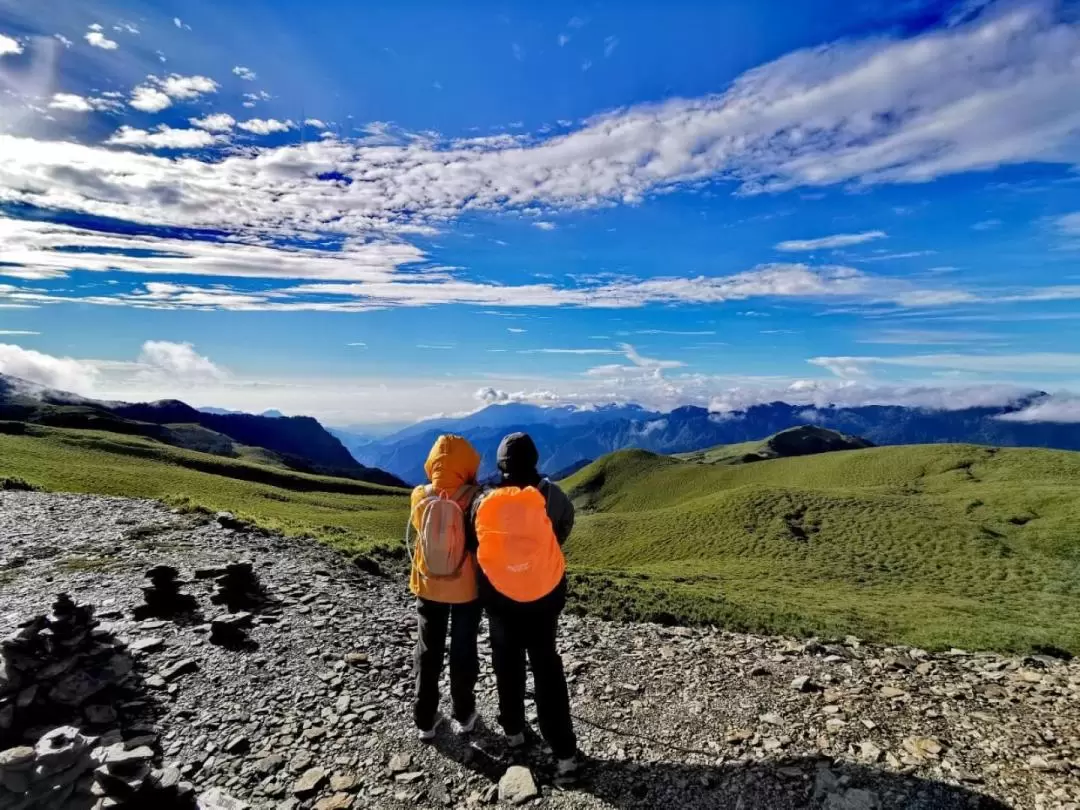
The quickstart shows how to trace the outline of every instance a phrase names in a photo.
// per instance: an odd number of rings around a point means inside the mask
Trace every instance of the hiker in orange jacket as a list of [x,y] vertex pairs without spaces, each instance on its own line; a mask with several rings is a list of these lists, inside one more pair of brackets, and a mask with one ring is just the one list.
[[445,718],[439,710],[439,682],[442,671],[448,625],[450,630],[450,688],[455,726],[460,734],[472,731],[478,720],[474,691],[478,675],[477,636],[482,613],[477,590],[477,566],[474,553],[466,547],[464,517],[479,491],[476,479],[481,456],[464,437],[444,434],[435,441],[424,467],[431,484],[419,486],[412,493],[410,518],[405,541],[413,537],[410,588],[417,599],[418,636],[414,659],[415,690],[414,719],[420,740],[431,741]]

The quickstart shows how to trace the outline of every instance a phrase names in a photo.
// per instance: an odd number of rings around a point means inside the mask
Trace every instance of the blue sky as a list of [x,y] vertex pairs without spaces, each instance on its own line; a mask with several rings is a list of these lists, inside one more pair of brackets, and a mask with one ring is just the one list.
[[1045,0],[1002,2],[475,3],[87,2],[0,2],[0,370],[98,397],[137,399],[177,396],[201,405],[314,414],[333,424],[399,422],[511,400],[588,403],[630,399],[658,408],[697,403],[723,409],[776,399],[822,403],[900,402],[940,408],[1004,402],[1034,388],[1055,394],[1027,417],[1080,422],[1080,32],[1080,3]]

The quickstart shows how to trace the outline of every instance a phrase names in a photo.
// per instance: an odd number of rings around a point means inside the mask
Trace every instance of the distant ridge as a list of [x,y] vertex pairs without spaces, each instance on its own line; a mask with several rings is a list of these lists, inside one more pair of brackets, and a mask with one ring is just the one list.
[[1011,405],[942,410],[892,405],[878,405],[854,407],[811,406],[777,402],[752,406],[740,411],[718,412],[688,405],[664,414],[631,404],[588,409],[563,406],[550,408],[521,403],[492,405],[468,416],[425,421],[384,437],[344,441],[359,462],[386,470],[410,482],[423,480],[422,463],[433,441],[442,432],[456,432],[470,439],[482,455],[482,476],[495,473],[495,451],[504,434],[517,430],[529,431],[539,447],[543,472],[560,473],[583,459],[594,459],[618,450],[636,448],[664,454],[688,453],[718,446],[759,441],[790,428],[808,424],[863,438],[875,445],[896,445],[957,442],[990,445],[1080,450],[1080,430],[1073,424],[1005,420],[1000,417],[1019,412],[1046,395],[1037,392]]
[[388,486],[403,486],[401,479],[380,469],[365,466],[356,461],[342,443],[313,418],[304,416],[284,417],[238,413],[210,413],[196,409],[179,400],[164,400],[148,403],[104,402],[53,389],[8,375],[0,374],[0,420],[32,423],[56,427],[102,430],[123,434],[144,436],[170,445],[228,457],[254,457],[260,461],[303,472],[341,476]]

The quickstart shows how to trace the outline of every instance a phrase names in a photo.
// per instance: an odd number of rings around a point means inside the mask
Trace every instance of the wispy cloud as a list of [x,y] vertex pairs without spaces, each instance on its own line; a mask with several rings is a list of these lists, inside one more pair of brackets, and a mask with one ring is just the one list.
[[604,54],[605,58],[610,57],[615,51],[619,44],[619,38],[613,35],[605,38],[604,45]]
[[788,252],[798,252],[831,249],[853,246],[888,237],[885,232],[878,230],[849,234],[838,234],[819,238],[782,241],[774,246],[778,250]]
[[257,78],[257,74],[249,68],[242,66],[235,66],[232,70],[233,74],[243,80],[249,81],[253,81]]
[[107,111],[117,109],[122,105],[114,99],[99,97],[86,97],[69,93],[55,93],[49,103],[49,109],[75,113],[86,113],[96,111]]
[[944,369],[982,373],[1039,374],[1062,374],[1075,373],[1080,367],[1080,353],[1050,352],[1028,352],[1008,354],[934,354],[885,357],[879,356],[827,356],[811,358],[808,362],[827,369],[840,377],[860,377],[868,374],[870,367],[880,365],[928,369]]
[[555,230],[557,226],[554,222],[546,221],[537,221],[532,223],[535,228],[546,231],[550,231]]
[[952,331],[905,329],[886,329],[859,339],[858,342],[869,344],[919,345],[942,345],[999,342],[1007,339],[1005,335],[994,333],[956,330]]
[[1080,210],[1060,217],[1056,221],[1056,225],[1062,233],[1072,236],[1080,236]]
[[974,231],[984,231],[993,230],[1000,227],[1003,224],[1002,220],[995,218],[991,218],[976,222],[971,226]]

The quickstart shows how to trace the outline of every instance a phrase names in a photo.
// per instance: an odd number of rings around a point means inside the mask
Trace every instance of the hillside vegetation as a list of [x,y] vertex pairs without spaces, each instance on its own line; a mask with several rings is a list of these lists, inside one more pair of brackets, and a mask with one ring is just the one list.
[[[568,546],[574,608],[607,616],[720,625],[766,632],[856,636],[932,647],[1080,650],[1080,453],[954,445],[930,445],[865,449],[732,465],[730,447],[705,454],[721,463],[687,462],[642,451],[625,451],[601,458],[563,483],[579,508],[578,524]],[[407,513],[405,492],[347,479],[302,474],[244,459],[231,459],[175,448],[142,437],[28,425],[7,426],[17,434],[0,433],[0,488],[23,486],[16,478],[43,489],[163,499],[181,507],[225,511],[286,534],[312,536],[351,554],[401,557],[401,537]]]
[[7,485],[18,486],[18,480],[40,489],[159,499],[181,508],[231,512],[262,527],[295,536],[312,536],[350,553],[395,554],[395,541],[402,533],[408,511],[404,491],[350,479],[304,474],[248,460],[230,459],[173,447],[146,438],[87,430],[76,430],[7,423],[17,434],[4,433],[4,423],[0,423],[0,489],[5,479],[17,479]]
[[[752,630],[858,635],[935,647],[1060,648],[1080,653],[1080,453],[956,445],[926,445],[867,449],[738,465],[690,463],[641,451],[624,451],[601,459],[564,482],[581,515],[567,549],[575,570],[575,591],[582,607],[611,616],[643,616],[665,621],[715,622]],[[725,463],[733,455],[718,448],[711,456]]]

